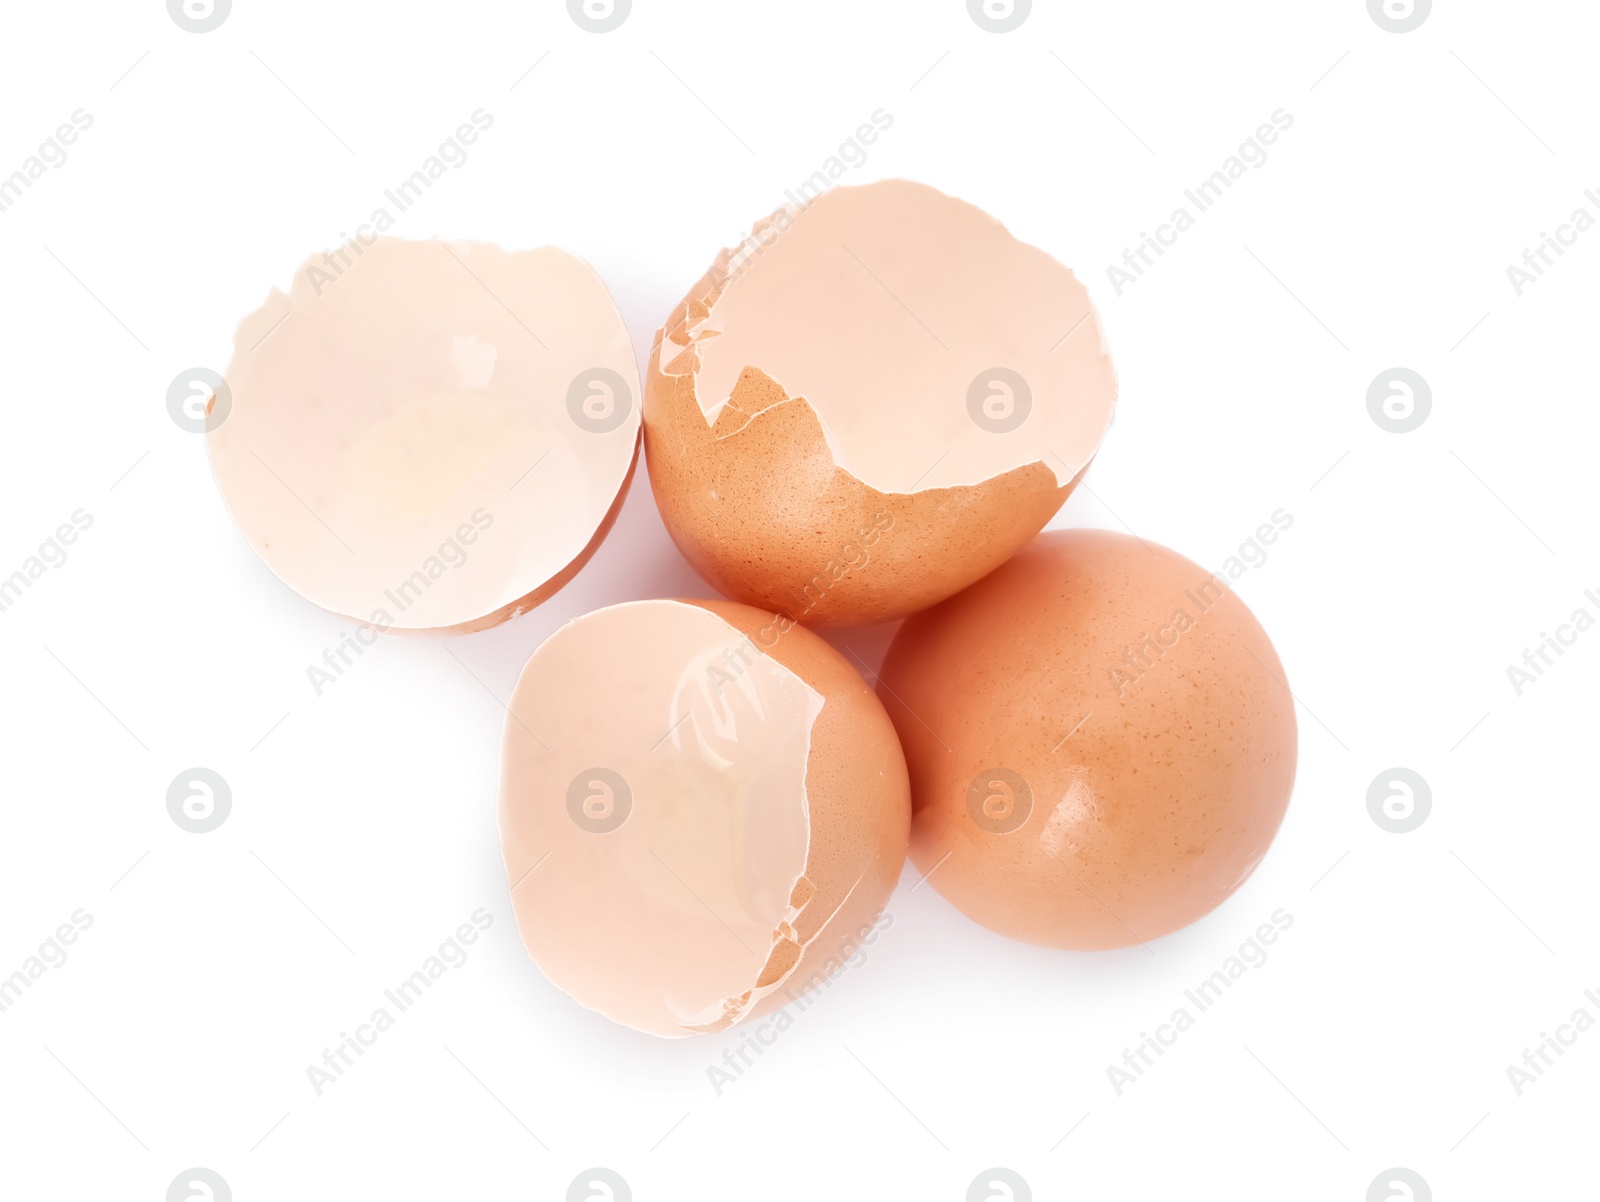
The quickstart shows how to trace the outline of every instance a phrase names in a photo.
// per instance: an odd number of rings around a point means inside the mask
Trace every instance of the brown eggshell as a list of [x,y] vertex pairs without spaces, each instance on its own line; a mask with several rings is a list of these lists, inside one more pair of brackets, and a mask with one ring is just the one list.
[[786,619],[727,601],[626,602],[576,619],[550,637],[529,659],[508,707],[500,825],[518,927],[531,956],[552,981],[584,1005],[639,1030],[673,1038],[722,1029],[784,1005],[828,980],[871,933],[904,863],[910,816],[909,784],[894,729],[873,691],[830,645]]
[[973,920],[1018,940],[1064,948],[1112,948],[1155,939],[1205,915],[1238,888],[1264,856],[1283,818],[1294,779],[1298,728],[1283,669],[1265,632],[1237,595],[1211,573],[1168,549],[1120,534],[1096,530],[1048,532],[983,581],[905,623],[885,656],[878,689],[902,739],[914,792],[912,860],[937,890]]
[[[892,181],[859,188],[835,188],[799,211],[783,210],[758,225],[745,245],[725,251],[669,318],[654,346],[646,380],[645,445],[652,486],[668,531],[693,566],[718,589],[740,600],[812,624],[876,622],[902,616],[942,599],[997,567],[1041,529],[1080,480],[1110,421],[1116,384],[1087,293],[1064,266],[1017,240],[984,213],[920,184]],[[998,367],[1014,367],[1032,383],[1023,420],[982,428],[971,413],[971,389]]]

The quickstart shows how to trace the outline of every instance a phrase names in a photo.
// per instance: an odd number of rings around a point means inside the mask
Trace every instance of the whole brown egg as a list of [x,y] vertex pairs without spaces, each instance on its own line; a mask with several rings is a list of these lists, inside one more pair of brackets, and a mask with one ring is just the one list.
[[1196,920],[1224,901],[1260,863],[1283,818],[1294,779],[1297,739],[1294,704],[1270,639],[1245,605],[1223,580],[1174,552],[1132,537],[1096,529],[1048,532],[981,582],[906,621],[887,654],[878,688],[907,754],[913,797],[912,860],[938,891],[972,919],[1007,936],[1038,944],[1077,949],[1111,948],[1151,940]]

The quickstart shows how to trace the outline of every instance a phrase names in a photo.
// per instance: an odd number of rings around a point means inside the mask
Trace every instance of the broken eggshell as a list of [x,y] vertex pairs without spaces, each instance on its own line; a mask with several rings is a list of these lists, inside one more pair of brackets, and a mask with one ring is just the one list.
[[1021,242],[983,211],[919,183],[892,181],[830,190],[801,208],[779,210],[738,247],[723,252],[659,331],[646,378],[645,446],[652,487],[666,527],[698,573],[735,599],[812,623],[868,623],[903,616],[940,600],[993,570],[1042,529],[1081,478],[1111,420],[1117,386],[1096,315],[1083,284],[1045,252]]
[[584,262],[554,247],[511,252],[492,245],[379,237],[306,260],[287,295],[274,289],[263,306],[240,323],[226,380],[232,404],[209,419],[207,441],[218,486],[239,528],[271,570],[295,591],[325,609],[382,630],[447,634],[488,628],[531,608],[561,588],[591,556],[617,516],[637,459],[640,421],[638,380],[630,338],[604,284]]
[[567,623],[533,652],[511,698],[504,742],[500,822],[506,869],[519,931],[530,956],[550,980],[584,1006],[638,1030],[669,1038],[718,1031],[785,1005],[832,975],[871,932],[900,874],[908,837],[911,803],[903,755],[887,714],[858,673],[828,643],[784,618],[728,601],[644,600],[603,608]]

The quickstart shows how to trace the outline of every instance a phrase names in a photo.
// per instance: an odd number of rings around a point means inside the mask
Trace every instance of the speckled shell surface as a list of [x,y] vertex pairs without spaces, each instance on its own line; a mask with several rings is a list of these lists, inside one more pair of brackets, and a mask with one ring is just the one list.
[[1237,889],[1261,861],[1284,816],[1296,770],[1297,724],[1283,669],[1263,628],[1225,582],[1173,551],[1125,535],[1095,530],[1048,532],[978,584],[906,621],[887,654],[878,687],[907,754],[914,804],[911,858],[936,889],[976,922],[1016,939],[1064,948],[1111,948],[1155,939],[1205,915]]
[[1067,499],[1083,473],[1061,488],[1044,463],[1029,464],[982,484],[891,495],[872,489],[835,464],[816,414],[803,401],[789,404],[779,385],[752,369],[742,378],[733,401],[751,406],[755,416],[726,439],[708,426],[693,392],[693,375],[664,373],[660,356],[678,349],[658,339],[647,372],[644,441],[654,495],[672,539],[698,573],[720,591],[758,608],[776,611],[808,624],[866,624],[900,617],[943,599],[958,587],[994,569],[1042,527]]
[[[820,625],[870,623],[900,617],[942,600],[999,566],[1040,531],[1082,478],[1110,422],[1117,385],[1088,293],[1065,266],[1017,239],[982,211],[918,183],[884,181],[832,190],[796,211],[781,210],[756,226],[747,244],[723,252],[672,313],[657,336],[645,380],[645,454],[657,504],[674,542],[704,579],[734,599]],[[998,424],[974,409],[973,387],[989,386],[991,373],[1013,376],[1025,394]]]

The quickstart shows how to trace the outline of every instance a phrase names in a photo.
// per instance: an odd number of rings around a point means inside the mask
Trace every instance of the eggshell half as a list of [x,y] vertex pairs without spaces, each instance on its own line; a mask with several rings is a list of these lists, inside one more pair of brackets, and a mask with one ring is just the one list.
[[742,601],[810,623],[861,623],[895,618],[937,602],[994,569],[1037,533],[1064,502],[1098,447],[1113,414],[1116,382],[1088,293],[1064,265],[1016,239],[983,211],[919,183],[893,181],[828,191],[801,209],[783,209],[758,225],[744,245],[724,251],[669,318],[656,340],[646,380],[645,439],[652,486],[668,530],[693,566],[717,588]]
[[1294,706],[1279,659],[1260,624],[1225,582],[1175,552],[1125,535],[1095,530],[1048,532],[983,581],[905,623],[885,656],[878,689],[901,737],[910,770],[915,809],[911,856],[931,884],[971,919],[1012,938],[1062,948],[1111,948],[1155,939],[1205,915],[1237,889],[1263,858],[1283,818],[1293,783],[1298,742]]
[[230,403],[211,409],[207,439],[217,483],[240,529],[273,572],[308,600],[335,613],[394,632],[458,632],[487,628],[532,607],[566,584],[595,550],[618,513],[637,459],[640,426],[639,385],[628,333],[604,285],[585,263],[555,248],[510,252],[491,245],[377,238],[307,260],[287,294],[274,290],[262,308],[240,322],[226,379]]
[[536,650],[517,683],[506,724],[500,814],[505,860],[519,930],[529,954],[551,981],[585,1006],[638,1030],[672,1038],[720,1030],[786,1004],[830,978],[873,929],[903,865],[910,818],[909,785],[895,732],[873,692],[847,662],[816,635],[772,614],[729,602],[648,600],[608,607],[567,623]]

